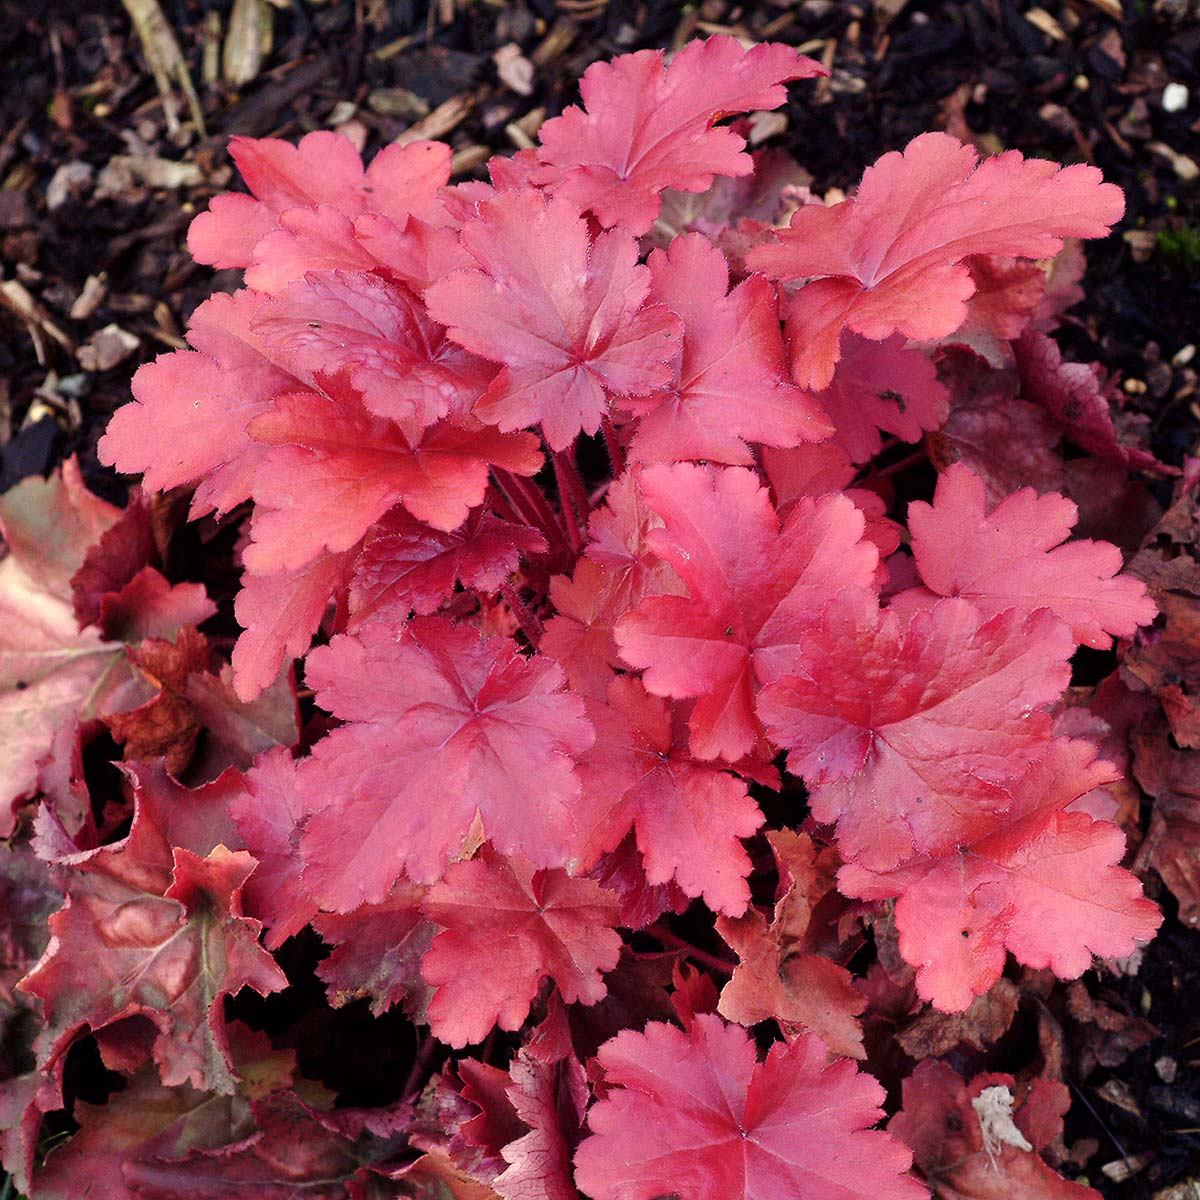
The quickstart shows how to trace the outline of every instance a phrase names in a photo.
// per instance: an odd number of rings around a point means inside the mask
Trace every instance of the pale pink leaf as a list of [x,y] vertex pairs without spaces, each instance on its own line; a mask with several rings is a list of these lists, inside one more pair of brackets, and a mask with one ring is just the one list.
[[706,191],[716,175],[745,176],[753,167],[742,137],[727,127],[713,128],[715,119],[732,113],[776,108],[786,100],[783,82],[825,74],[820,65],[781,44],[760,44],[746,51],[734,37],[724,35],[690,42],[665,67],[663,52],[646,50],[590,66],[580,84],[584,108],[574,107],[542,125],[534,182],[570,199],[579,208],[592,210],[603,226],[621,226],[638,235],[647,232],[660,209],[660,194],[666,187],[689,192]]

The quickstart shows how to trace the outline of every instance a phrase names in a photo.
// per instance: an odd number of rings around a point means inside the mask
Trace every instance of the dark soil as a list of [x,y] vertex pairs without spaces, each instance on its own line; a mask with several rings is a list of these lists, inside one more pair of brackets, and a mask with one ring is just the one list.
[[[674,47],[695,33],[732,32],[799,45],[832,68],[830,80],[797,86],[778,139],[812,173],[817,190],[853,185],[866,164],[924,130],[944,128],[990,152],[1009,147],[1058,160],[1093,162],[1125,190],[1129,206],[1119,234],[1089,248],[1087,295],[1060,336],[1066,353],[1120,373],[1130,406],[1151,416],[1155,452],[1169,464],[1197,451],[1200,283],[1200,5],[1193,0],[1123,0],[1116,0],[916,2],[672,3],[592,0],[465,3],[461,0],[292,0],[289,7],[260,9],[272,23],[272,47],[251,81],[234,88],[220,77],[233,0],[160,0],[196,82],[209,136],[197,138],[182,100],[165,107],[121,0],[0,0],[0,490],[76,451],[94,488],[116,496],[121,484],[96,465],[94,445],[111,411],[127,399],[132,371],[155,354],[178,347],[191,310],[212,290],[237,283],[192,264],[185,247],[186,225],[212,194],[235,184],[225,145],[233,134],[295,138],[312,129],[342,125],[372,152],[415,123],[453,143],[465,178],[491,153],[527,145],[539,122],[575,99],[578,77],[590,62],[644,47]],[[1113,1198],[1148,1197],[1200,1176],[1200,937],[1180,924],[1169,893],[1151,876],[1147,886],[1169,917],[1136,977],[1084,981],[1093,997],[1156,1026],[1159,1035],[1114,1067],[1099,1066],[1087,1043],[1095,1027],[1061,1012],[1022,1010],[1028,1044],[1003,1069],[1019,1069],[1047,1054],[1047,1020],[1066,1028],[1064,1071],[1073,1093],[1064,1170]],[[120,169],[119,155],[152,160],[175,178],[141,179]],[[396,1023],[382,1040],[405,1057],[412,1055]],[[1163,99],[1168,83],[1188,89],[1182,109]]]

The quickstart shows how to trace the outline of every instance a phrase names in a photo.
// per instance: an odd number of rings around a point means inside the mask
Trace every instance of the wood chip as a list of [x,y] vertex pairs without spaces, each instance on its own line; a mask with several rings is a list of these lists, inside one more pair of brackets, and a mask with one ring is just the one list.
[[1096,1094],[1109,1103],[1135,1117],[1141,1117],[1141,1109],[1129,1086],[1121,1080],[1114,1077],[1095,1089]]
[[496,50],[492,57],[500,79],[509,89],[521,96],[532,95],[534,79],[534,68],[529,59],[525,57],[517,43],[509,43]]
[[1121,21],[1124,16],[1121,0],[1088,0],[1093,6],[1115,20]]
[[235,0],[229,19],[229,25],[223,48],[222,71],[225,81],[234,88],[242,87],[258,76],[273,44],[274,28],[274,8],[265,0]]
[[137,33],[163,103],[169,131],[174,132],[180,127],[175,109],[174,87],[178,86],[183,93],[194,124],[201,137],[206,138],[207,134],[202,109],[177,39],[157,0],[122,0]]
[[788,119],[786,113],[781,111],[757,111],[750,114],[749,119],[749,130],[748,141],[751,146],[757,146],[772,137],[785,132],[788,127]]
[[543,39],[530,55],[530,59],[535,67],[544,67],[557,58],[573,43],[579,29],[574,21],[568,18],[559,18]]
[[0,285],[0,304],[12,311],[25,325],[33,342],[38,362],[44,365],[46,361],[44,335],[73,354],[76,346],[70,336],[58,326],[23,284],[16,280],[1,280]]
[[1136,1154],[1127,1157],[1115,1160],[1101,1166],[1101,1173],[1110,1180],[1118,1183],[1127,1181],[1146,1167],[1153,1161],[1153,1156],[1148,1154]]
[[172,190],[195,186],[203,181],[203,173],[195,162],[174,161],[154,156],[115,155],[100,173],[94,194],[96,199],[125,198],[137,182],[153,189]]
[[492,157],[493,152],[489,147],[480,145],[472,145],[464,148],[453,155],[451,162],[451,175],[455,176],[469,173],[485,163]]
[[1055,41],[1062,41],[1066,40],[1066,34],[1059,22],[1048,12],[1040,8],[1032,8],[1024,14],[1025,19],[1038,30]]
[[1153,231],[1145,230],[1127,230],[1122,235],[1122,240],[1129,246],[1131,256],[1134,262],[1141,264],[1149,261],[1153,254],[1156,244],[1156,237]]
[[107,285],[103,277],[98,275],[89,275],[79,295],[73,303],[69,311],[69,316],[74,320],[86,320],[91,316],[107,294]]
[[1153,1193],[1153,1200],[1200,1200],[1200,1178],[1193,1178],[1180,1183],[1169,1186]]
[[462,93],[452,97],[436,108],[425,117],[411,126],[395,139],[396,144],[405,145],[421,140],[434,140],[443,138],[463,121],[471,111],[473,100],[470,94]]
[[1177,177],[1184,183],[1191,183],[1200,177],[1200,167],[1195,160],[1177,151],[1163,142],[1154,141],[1147,144],[1147,149],[1161,158],[1169,162]]

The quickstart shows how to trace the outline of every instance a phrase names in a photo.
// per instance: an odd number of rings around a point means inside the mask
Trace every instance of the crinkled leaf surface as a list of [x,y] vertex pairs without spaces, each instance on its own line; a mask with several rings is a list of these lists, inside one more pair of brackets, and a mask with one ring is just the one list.
[[507,638],[480,639],[474,631],[437,618],[416,618],[403,630],[371,624],[354,637],[342,635],[309,656],[308,677],[322,705],[348,723],[321,740],[299,770],[300,795],[314,812],[303,833],[304,884],[326,909],[343,912],[382,900],[403,871],[416,882],[435,883],[450,860],[460,855],[477,815],[485,833],[504,854],[523,854],[539,867],[565,864],[573,826],[572,808],[580,792],[574,762],[594,739],[580,698],[564,693],[562,669],[542,656],[526,660]]
[[505,365],[476,408],[476,415],[510,432],[539,422],[552,449],[564,449],[580,431],[595,433],[614,396],[644,394],[669,382],[682,337],[679,319],[662,305],[643,306],[651,283],[648,268],[637,264],[638,246],[633,236],[609,230],[590,242],[586,223],[570,202],[528,189],[502,193],[480,205],[480,216],[463,227],[462,239],[479,269],[456,271],[431,286],[424,295],[431,315],[449,327],[450,337],[475,354]]
[[865,521],[851,501],[837,495],[799,502],[781,530],[768,493],[752,471],[735,467],[716,471],[689,464],[644,468],[638,482],[646,503],[661,516],[665,527],[649,531],[646,543],[686,582],[690,595],[651,597],[619,621],[615,633],[622,658],[633,667],[645,668],[644,681],[649,692],[678,699],[698,698],[690,720],[692,752],[697,758],[736,761],[752,750],[761,734],[753,709],[757,685],[781,674],[803,632],[816,623],[825,603],[843,587],[870,584],[878,560],[875,547],[861,540]]
[[593,866],[603,852],[615,850],[632,827],[648,882],[655,886],[673,880],[687,896],[701,896],[712,910],[739,916],[749,899],[748,875],[751,863],[740,839],[751,836],[763,822],[763,815],[741,779],[708,763],[694,761],[688,750],[686,724],[669,702],[647,693],[639,681],[623,675],[610,681],[606,703],[589,701],[588,714],[596,731],[596,742],[579,763],[584,792],[581,811],[588,825],[582,830],[580,857],[585,867]]
[[962,325],[975,284],[964,258],[984,253],[1036,259],[1058,253],[1067,237],[1103,237],[1125,209],[1121,189],[1104,182],[1098,169],[1082,163],[1066,167],[1011,151],[980,161],[975,150],[945,133],[926,133],[910,141],[904,151],[887,153],[865,172],[855,197],[832,206],[803,205],[777,243],[750,250],[748,264],[776,279],[812,280],[796,292],[787,307],[796,379],[801,386],[824,388],[833,377],[842,329],[847,328],[879,341],[896,332],[921,341],[944,337]]
[[1013,606],[1029,610],[1047,607],[1068,624],[1077,642],[1100,649],[1109,648],[1113,635],[1127,637],[1153,620],[1157,610],[1142,581],[1131,576],[1118,576],[1123,560],[1118,548],[1108,543],[1085,540],[1066,542],[1079,512],[1073,502],[1055,493],[1040,496],[1031,488],[1020,489],[992,508],[988,505],[984,481],[964,465],[953,465],[940,475],[932,505],[917,501],[909,504],[908,521],[916,564],[926,588],[937,596],[959,596],[971,602],[987,618]]
[[754,459],[747,442],[784,447],[826,438],[833,429],[812,397],[791,385],[773,291],[762,277],[750,277],[727,294],[729,271],[724,255],[700,233],[674,239],[667,251],[656,250],[648,260],[653,282],[650,298],[675,312],[683,321],[683,350],[678,379],[666,390],[626,404],[639,417],[628,455],[629,461],[653,463],[697,459],[737,465],[751,465]]
[[128,1015],[147,1015],[157,1028],[154,1052],[165,1085],[188,1084],[203,1089],[232,1093],[235,1084],[225,1030],[223,997],[248,986],[265,995],[285,987],[287,978],[258,943],[259,922],[241,916],[241,888],[257,863],[250,854],[218,846],[205,857],[179,847],[165,864],[161,859],[167,843],[153,824],[138,822],[126,840],[93,852],[77,865],[67,884],[68,904],[50,919],[52,939],[43,957],[20,986],[43,1001],[47,1023],[38,1045],[41,1064],[53,1063],[83,1028],[97,1030]]
[[1119,866],[1126,844],[1119,828],[1068,808],[1079,796],[1117,776],[1110,764],[1096,758],[1091,743],[1059,739],[1011,786],[1012,806],[983,834],[948,852],[876,878],[852,864],[844,868],[838,883],[847,894],[877,899],[899,895],[894,912],[903,956],[916,967],[918,992],[942,1011],[961,1011],[993,985],[1003,971],[1006,949],[1027,967],[1051,969],[1060,978],[1076,978],[1092,965],[1092,956],[1125,957],[1151,938],[1162,917],[1154,904],[1143,897],[1138,878]]
[[868,1129],[881,1117],[882,1087],[843,1058],[830,1064],[820,1039],[803,1034],[789,1045],[776,1043],[763,1064],[756,1061],[754,1044],[743,1029],[712,1015],[695,1016],[689,1032],[651,1021],[641,1033],[628,1029],[600,1048],[598,1057],[611,1090],[587,1114],[592,1133],[576,1153],[576,1184],[595,1200],[646,1200],[675,1193],[685,1200],[705,1200],[710,1197],[762,1200],[918,1200],[926,1194],[920,1184],[905,1175],[911,1158],[903,1146],[889,1135]]
[[800,648],[796,672],[763,690],[758,708],[771,739],[790,749],[788,769],[808,782],[817,819],[837,823],[839,844],[845,857],[884,870],[915,854],[939,852],[986,833],[1010,802],[1007,787],[1025,764],[1040,756],[1050,738],[1050,717],[1040,708],[1057,698],[1070,679],[1068,660],[1075,647],[1068,629],[1046,609],[1030,615],[1011,609],[986,622],[967,600],[943,600],[905,625],[896,613],[880,612],[872,596],[849,592],[832,603]]
[[760,44],[747,51],[731,36],[718,36],[686,44],[665,67],[662,51],[645,50],[589,67],[580,85],[584,108],[573,106],[541,127],[534,182],[568,198],[581,209],[591,209],[603,226],[620,226],[638,235],[648,231],[660,208],[660,193],[667,188],[690,192],[705,192],[716,175],[742,176],[753,170],[743,137],[726,127],[712,128],[717,117],[737,112],[778,107],[786,99],[782,82],[824,74],[819,64],[782,45]]
[[[506,1030],[518,1029],[525,1020],[542,978],[551,977],[568,1003],[594,1004],[606,995],[602,973],[616,966],[622,942],[615,930],[619,916],[616,896],[589,879],[572,879],[562,869],[537,870],[524,858],[509,859],[484,851],[479,858],[451,865],[443,879],[431,889],[422,906],[427,917],[446,928],[434,940],[422,964],[422,977],[437,989],[427,1010],[432,1030],[439,1039],[457,1047],[482,1040],[495,1024]],[[487,987],[477,986],[486,975]]]

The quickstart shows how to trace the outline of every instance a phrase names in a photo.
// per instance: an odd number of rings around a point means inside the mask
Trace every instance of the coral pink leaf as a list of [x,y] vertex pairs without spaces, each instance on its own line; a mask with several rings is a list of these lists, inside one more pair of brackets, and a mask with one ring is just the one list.
[[587,819],[580,854],[583,866],[590,869],[604,852],[615,850],[633,827],[649,884],[662,885],[673,879],[687,896],[701,896],[712,910],[738,916],[749,901],[750,860],[740,840],[755,833],[764,820],[745,783],[729,773],[692,759],[687,749],[686,723],[673,717],[670,703],[648,694],[638,680],[618,676],[608,687],[607,703],[589,702],[588,713],[596,730],[596,743],[579,764],[585,795],[580,811]]
[[509,638],[480,639],[475,631],[435,618],[416,618],[401,633],[381,624],[368,624],[354,637],[343,635],[309,655],[308,678],[323,706],[348,723],[320,741],[298,772],[302,797],[317,810],[306,826],[302,842],[306,885],[327,910],[344,911],[382,900],[403,871],[416,882],[436,882],[450,859],[461,856],[474,820],[481,818],[485,834],[506,854],[522,853],[540,867],[564,865],[572,831],[572,808],[580,792],[574,761],[594,740],[580,699],[562,692],[562,670],[543,657],[523,658]]
[[942,852],[986,832],[1009,803],[1008,785],[1023,765],[1040,756],[1050,736],[1050,717],[1040,708],[1057,698],[1069,681],[1074,642],[1067,628],[1047,609],[1031,614],[1011,609],[986,622],[967,600],[944,599],[905,626],[897,614],[879,611],[872,595],[850,592],[833,602],[801,647],[798,672],[764,689],[758,708],[771,739],[790,749],[789,770],[810,784],[813,812],[821,822],[836,822],[843,856],[885,870],[916,854]]
[[394,509],[381,519],[356,560],[349,598],[352,629],[370,620],[402,622],[414,611],[425,616],[435,611],[452,593],[456,583],[488,593],[497,589],[516,568],[521,555],[543,553],[548,549],[545,539],[533,529],[497,518],[477,508],[460,529],[447,533],[415,520],[402,509]]
[[250,472],[258,451],[245,429],[252,418],[266,410],[273,395],[298,386],[297,380],[270,360],[266,349],[249,325],[264,298],[244,291],[231,296],[218,293],[201,305],[192,316],[187,338],[196,351],[180,351],[160,357],[140,369],[132,382],[135,403],[118,408],[98,446],[100,460],[125,474],[144,473],[143,486],[150,491],[160,491],[204,480],[193,507],[193,516],[212,508],[224,511],[250,497]]
[[574,107],[542,125],[534,182],[570,199],[579,208],[591,210],[603,226],[621,226],[638,235],[647,232],[660,210],[660,194],[666,187],[689,192],[705,192],[716,175],[743,176],[753,169],[743,138],[729,128],[712,128],[716,118],[738,112],[776,108],[785,101],[783,82],[825,74],[819,64],[780,44],[760,44],[747,51],[732,36],[718,36],[688,43],[665,67],[663,52],[646,50],[590,66],[580,83],[584,108]]
[[330,206],[351,218],[369,210],[400,221],[410,213],[425,219],[438,215],[437,190],[449,180],[451,150],[444,144],[426,141],[384,148],[365,172],[358,152],[349,138],[326,130],[308,134],[295,145],[280,139],[232,138],[229,149],[253,198],[237,195],[216,196],[208,211],[195,218],[188,232],[188,246],[195,260],[223,269],[248,266],[258,241],[275,228],[280,215],[292,209]]
[[241,789],[229,801],[228,812],[246,848],[260,863],[246,884],[242,898],[248,915],[261,921],[269,932],[264,941],[269,950],[276,950],[287,938],[306,925],[315,912],[315,905],[308,899],[300,883],[301,862],[298,851],[302,822],[308,814],[296,784],[296,767],[289,750],[281,745],[262,754],[244,778]]
[[614,927],[620,922],[617,896],[588,879],[572,879],[562,869],[536,870],[523,856],[509,860],[485,850],[479,858],[451,865],[442,881],[432,888],[422,906],[427,917],[445,928],[434,940],[422,964],[422,977],[437,989],[427,1010],[431,1027],[438,1039],[458,1048],[481,1041],[494,1025],[513,1031],[524,1023],[543,977],[552,978],[567,1003],[595,1004],[607,994],[602,975],[616,966],[623,942]]
[[744,1030],[713,1015],[698,1015],[688,1032],[654,1021],[642,1033],[626,1030],[600,1048],[598,1057],[611,1091],[588,1112],[590,1135],[576,1153],[576,1184],[595,1200],[645,1200],[673,1194],[685,1200],[795,1200],[923,1200],[925,1188],[906,1175],[912,1157],[893,1136],[868,1128],[880,1118],[884,1090],[845,1058],[829,1063],[826,1049],[816,1036],[802,1035],[789,1045],[776,1043],[763,1063],[756,1062],[754,1044]]
[[864,463],[882,449],[881,432],[892,434],[904,442],[917,443],[925,432],[941,428],[950,413],[949,391],[938,381],[936,368],[924,351],[905,347],[903,339],[897,335],[879,343],[854,335],[844,338],[842,359],[829,387],[816,396],[835,426],[834,440],[846,449],[853,462]]
[[311,208],[293,208],[278,215],[276,227],[258,238],[245,273],[246,286],[257,292],[275,295],[310,272],[368,273],[380,267],[379,259],[355,238],[355,222],[340,209],[326,204]]
[[564,449],[581,430],[594,434],[614,395],[641,395],[669,382],[681,335],[679,319],[660,305],[643,306],[650,284],[649,270],[637,264],[638,248],[635,239],[618,231],[603,232],[590,246],[586,223],[569,201],[546,198],[534,189],[500,193],[479,206],[480,216],[463,227],[462,238],[479,269],[454,271],[425,292],[430,316],[448,326],[450,336],[465,348],[504,367],[475,410],[477,415],[509,432],[539,422],[552,449]]
[[354,558],[353,550],[340,554],[325,554],[297,569],[265,574],[245,573],[235,604],[235,614],[244,631],[238,639],[232,654],[235,692],[240,700],[251,701],[275,681],[284,662],[304,654],[321,622],[331,597],[346,584]]
[[992,820],[990,830],[946,853],[877,877],[850,864],[839,875],[839,885],[847,894],[874,899],[899,896],[895,911],[902,955],[917,968],[918,993],[943,1011],[962,1011],[993,986],[1003,970],[1006,949],[1027,967],[1049,969],[1062,978],[1076,978],[1092,965],[1092,956],[1125,957],[1151,938],[1162,918],[1156,906],[1144,897],[1137,877],[1119,867],[1126,841],[1119,828],[1068,808],[1075,799],[1118,776],[1110,764],[1096,760],[1092,743],[1059,738],[1010,788],[1013,800],[1008,812]]
[[922,341],[945,337],[962,325],[975,284],[964,258],[981,253],[1035,259],[1058,253],[1067,237],[1103,237],[1125,209],[1119,188],[1103,182],[1098,169],[1082,164],[1066,167],[1011,151],[980,162],[974,149],[943,133],[926,133],[911,141],[903,152],[887,153],[865,172],[855,197],[833,206],[803,205],[776,244],[757,247],[747,254],[748,266],[778,280],[812,279],[791,298],[787,314],[793,343],[795,379],[802,386],[822,388],[832,379],[841,331],[847,327],[875,341],[897,332]]
[[430,321],[414,294],[367,272],[311,271],[259,308],[253,324],[256,333],[289,356],[299,376],[343,375],[371,413],[397,421],[411,436],[444,416],[469,413],[495,373],[495,368],[467,354],[445,338],[444,329]]
[[699,233],[676,238],[667,251],[654,251],[649,261],[653,282],[651,298],[677,314],[684,322],[683,356],[678,380],[666,391],[626,403],[640,417],[628,455],[629,461],[666,462],[699,459],[736,465],[751,465],[754,461],[747,442],[782,447],[820,440],[832,433],[831,424],[811,397],[791,385],[773,290],[762,277],[751,277],[726,295],[729,271],[723,253]]
[[256,418],[250,427],[254,437],[272,447],[255,476],[255,497],[259,504],[252,528],[253,542],[244,555],[245,564],[257,575],[298,569],[325,550],[336,553],[351,549],[392,506],[402,502],[413,516],[445,532],[457,528],[483,499],[492,464],[523,475],[532,474],[542,462],[532,433],[505,434],[488,427],[470,429],[445,423],[430,427],[411,442],[396,424],[373,415],[349,398],[338,401],[312,391],[278,396],[273,410]]
[[1153,621],[1157,610],[1140,579],[1118,575],[1122,565],[1121,551],[1110,543],[1085,540],[1064,543],[1077,517],[1076,504],[1056,493],[1040,496],[1031,488],[1023,488],[989,510],[984,481],[964,465],[955,464],[940,476],[932,505],[917,501],[909,505],[908,520],[917,566],[925,586],[938,596],[962,596],[989,618],[1011,606],[1032,610],[1044,606],[1068,623],[1077,642],[1102,650],[1111,646],[1111,635],[1126,637]]
[[847,585],[869,586],[877,563],[875,546],[861,540],[865,521],[851,501],[839,495],[799,501],[781,532],[769,495],[753,472],[737,467],[715,471],[689,464],[644,468],[639,480],[646,501],[662,518],[666,527],[649,532],[648,543],[685,581],[690,595],[650,597],[617,624],[615,634],[622,658],[633,667],[645,668],[645,687],[655,695],[699,699],[691,717],[692,753],[702,759],[721,757],[733,763],[751,751],[761,733],[753,710],[757,685],[779,675],[804,631],[816,623],[827,600]]

